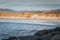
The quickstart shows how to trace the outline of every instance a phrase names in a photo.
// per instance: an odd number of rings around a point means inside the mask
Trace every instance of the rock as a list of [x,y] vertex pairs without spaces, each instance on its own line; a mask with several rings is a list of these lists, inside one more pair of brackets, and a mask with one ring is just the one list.
[[56,35],[50,40],[60,40],[60,35]]
[[47,30],[42,30],[35,33],[36,36],[41,36],[49,33],[48,32]]
[[18,38],[21,40],[35,40],[36,37],[34,36],[22,36]]
[[7,39],[1,39],[4,40],[9,40]]
[[48,30],[43,30],[36,32],[34,35],[36,36],[36,40],[42,40],[42,37],[41,36],[48,34]]
[[15,37],[9,37],[8,40],[17,40],[17,38]]
[[60,34],[60,28],[56,27],[58,28],[46,30],[42,30],[35,33],[36,39],[37,40],[51,40],[52,37],[56,35]]
[[60,33],[60,27],[57,27],[53,30],[55,31],[59,31]]

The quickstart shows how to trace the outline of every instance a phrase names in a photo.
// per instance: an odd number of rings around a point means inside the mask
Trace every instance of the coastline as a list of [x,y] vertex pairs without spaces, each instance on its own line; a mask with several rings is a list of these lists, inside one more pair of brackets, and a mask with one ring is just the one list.
[[59,25],[60,24],[60,20],[19,20],[15,19],[17,20],[7,19],[0,19],[0,22],[11,22],[18,23],[22,23],[33,24],[40,24],[51,25]]

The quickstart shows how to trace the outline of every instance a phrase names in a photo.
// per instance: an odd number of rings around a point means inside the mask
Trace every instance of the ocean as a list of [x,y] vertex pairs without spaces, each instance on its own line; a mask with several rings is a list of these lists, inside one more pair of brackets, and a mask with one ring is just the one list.
[[34,35],[34,33],[38,32],[36,31],[47,29],[47,30],[50,29],[58,27],[60,27],[60,20],[0,20],[0,40],[4,38],[7,38],[11,36],[16,36],[16,37],[29,35]]

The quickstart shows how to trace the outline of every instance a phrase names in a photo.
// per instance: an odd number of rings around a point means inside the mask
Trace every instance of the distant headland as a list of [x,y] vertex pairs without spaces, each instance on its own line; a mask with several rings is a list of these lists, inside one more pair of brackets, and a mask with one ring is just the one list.
[[60,9],[53,10],[45,11],[22,11],[18,12],[13,10],[5,9],[0,9],[0,19],[49,19],[56,20],[60,20]]

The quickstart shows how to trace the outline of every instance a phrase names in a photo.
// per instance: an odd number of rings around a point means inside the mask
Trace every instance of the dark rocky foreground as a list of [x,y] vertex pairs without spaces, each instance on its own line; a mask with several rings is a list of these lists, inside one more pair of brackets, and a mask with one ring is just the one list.
[[45,30],[37,31],[33,36],[29,35],[31,36],[27,36],[15,37],[10,37],[7,39],[1,39],[4,40],[60,40],[60,27],[58,27],[54,29]]

